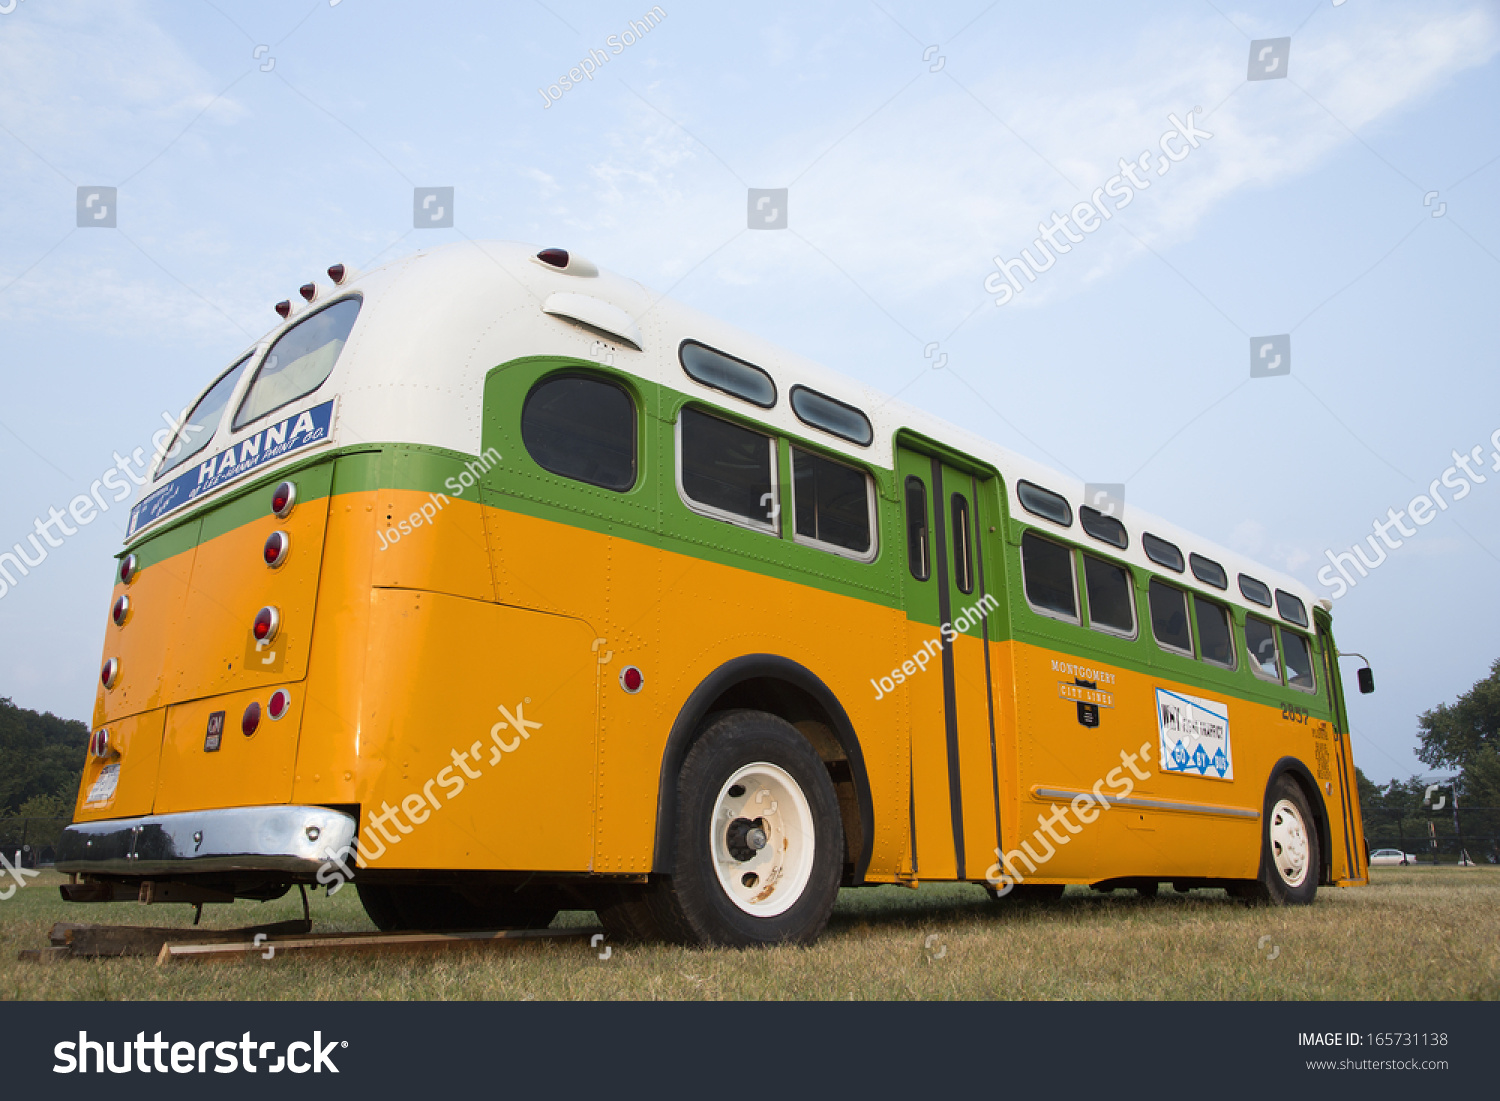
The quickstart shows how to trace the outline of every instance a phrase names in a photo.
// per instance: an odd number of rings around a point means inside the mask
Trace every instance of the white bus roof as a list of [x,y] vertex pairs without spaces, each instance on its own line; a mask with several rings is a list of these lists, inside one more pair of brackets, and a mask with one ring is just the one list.
[[[923,434],[1000,471],[1013,515],[1060,534],[1063,529],[1026,511],[1015,494],[1018,480],[1030,481],[1067,498],[1076,516],[1067,538],[1088,547],[1076,515],[1084,501],[1084,483],[827,368],[573,256],[565,270],[537,259],[538,247],[510,242],[463,242],[420,251],[364,273],[349,272],[339,287],[322,281],[311,305],[293,296],[299,308],[247,351],[263,352],[281,333],[324,304],[357,292],[365,303],[333,373],[321,388],[276,414],[283,417],[338,397],[330,446],[387,441],[436,446],[473,454],[481,450],[483,390],[487,372],[500,363],[531,355],[567,356],[598,361],[608,355],[615,368],[873,465],[893,468],[895,437],[903,429]],[[1131,541],[1125,552],[1100,542],[1098,550],[1167,577],[1172,574],[1147,558],[1140,535],[1147,532],[1223,565],[1230,582],[1228,593],[1199,583],[1187,572],[1182,581],[1253,610],[1270,612],[1243,598],[1235,581],[1240,572],[1300,598],[1310,611],[1319,598],[1302,582],[1131,506],[1123,516]],[[775,407],[764,410],[694,381],[677,359],[682,341],[691,339],[754,364],[771,375],[778,391]],[[794,416],[787,394],[798,383],[862,410],[874,427],[874,441],[864,448],[810,427]],[[252,373],[246,371],[204,456],[228,447],[264,426],[259,422],[234,433],[227,426]],[[143,497],[161,485],[147,483]]]

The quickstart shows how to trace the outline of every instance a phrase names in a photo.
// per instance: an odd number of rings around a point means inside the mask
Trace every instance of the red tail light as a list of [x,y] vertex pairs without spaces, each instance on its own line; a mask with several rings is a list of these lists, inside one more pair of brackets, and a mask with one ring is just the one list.
[[342,285],[345,279],[347,272],[346,265],[339,263],[331,266],[327,269],[327,273],[331,281],[336,285]]
[[121,595],[113,605],[111,615],[113,622],[118,626],[123,626],[129,615],[131,603],[128,596]]
[[121,582],[127,585],[131,583],[138,569],[138,560],[136,554],[128,554],[121,561],[119,569],[119,578]]
[[111,748],[109,732],[106,728],[102,728],[92,734],[89,743],[89,751],[92,756],[102,760],[111,754]]
[[284,300],[276,304],[275,308],[275,312],[283,318],[287,318],[291,310],[291,304],[289,300]]
[[107,690],[112,689],[117,682],[120,670],[120,661],[116,658],[110,658],[103,664],[100,677],[103,687]]
[[266,565],[272,568],[279,567],[285,560],[289,552],[289,536],[284,532],[278,531],[272,533],[265,542],[263,549],[263,557]]
[[642,673],[636,666],[626,666],[620,674],[620,684],[627,693],[634,694],[641,690],[644,678]]
[[557,248],[547,248],[537,254],[537,259],[558,268],[566,268],[569,262],[569,254],[566,250]]
[[317,295],[317,288],[316,283],[310,283],[302,285],[299,289],[299,294],[309,303],[313,301]]
[[273,606],[265,606],[258,612],[253,622],[252,631],[254,638],[261,642],[269,642],[275,638],[279,628],[279,610]]
[[247,705],[242,717],[242,733],[247,737],[252,736],[258,728],[261,715],[261,707],[258,702],[253,701]]
[[290,481],[283,481],[276,486],[273,492],[271,502],[273,514],[279,518],[285,519],[292,510],[296,501],[296,485]]
[[290,704],[290,695],[285,689],[278,689],[270,698],[267,708],[268,715],[274,721],[281,719],[286,713]]

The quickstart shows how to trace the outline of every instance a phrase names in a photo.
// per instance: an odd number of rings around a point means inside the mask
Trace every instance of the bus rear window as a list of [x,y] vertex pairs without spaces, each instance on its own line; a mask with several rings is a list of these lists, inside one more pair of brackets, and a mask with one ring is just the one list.
[[357,296],[336,302],[311,315],[281,335],[265,356],[234,418],[232,429],[237,430],[270,413],[317,390],[330,375],[348,338],[360,309],[361,301]]
[[224,411],[239,379],[251,357],[247,356],[223,374],[197,402],[167,449],[162,462],[155,476],[159,478],[169,471],[181,465],[206,447],[216,431]]

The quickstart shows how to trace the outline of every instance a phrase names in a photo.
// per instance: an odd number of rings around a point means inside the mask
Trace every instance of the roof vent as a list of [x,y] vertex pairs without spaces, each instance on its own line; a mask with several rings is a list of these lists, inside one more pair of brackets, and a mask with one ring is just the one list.
[[619,307],[593,296],[566,292],[558,292],[550,295],[542,305],[543,313],[569,320],[628,344],[638,351],[642,349],[642,339],[638,326],[628,313]]

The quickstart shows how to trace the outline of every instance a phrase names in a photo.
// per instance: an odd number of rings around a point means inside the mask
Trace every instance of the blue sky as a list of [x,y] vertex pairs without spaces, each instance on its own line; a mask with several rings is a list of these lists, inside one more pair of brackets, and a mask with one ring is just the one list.
[[[1488,478],[1394,549],[1334,607],[1339,642],[1374,662],[1380,692],[1350,700],[1358,764],[1376,780],[1417,772],[1415,714],[1468,688],[1500,653],[1500,473],[1488,469],[1500,418],[1496,294],[1500,286],[1499,8],[1493,3],[1207,3],[658,5],[665,16],[627,47],[622,36],[654,6],[643,3],[118,2],[0,1],[0,544],[7,548],[136,447],[275,319],[270,307],[337,260],[362,268],[466,236],[561,246],[1089,481],[1126,483],[1127,500],[1299,576],[1316,589],[1326,550],[1346,551],[1479,444]],[[123,507],[71,535],[0,600],[0,690],[21,705],[89,716]],[[1016,257],[1055,211],[1067,214],[1191,112],[1211,135],[1002,307],[984,288],[997,256]],[[416,186],[455,187],[453,229],[411,229]],[[788,188],[787,230],[746,230],[749,187]],[[77,187],[117,187],[116,229],[75,226]],[[1290,334],[1290,377],[1250,378],[1252,338]],[[1284,79],[1246,80],[1253,41],[1291,37]],[[610,59],[551,104],[543,94],[594,49]]]

